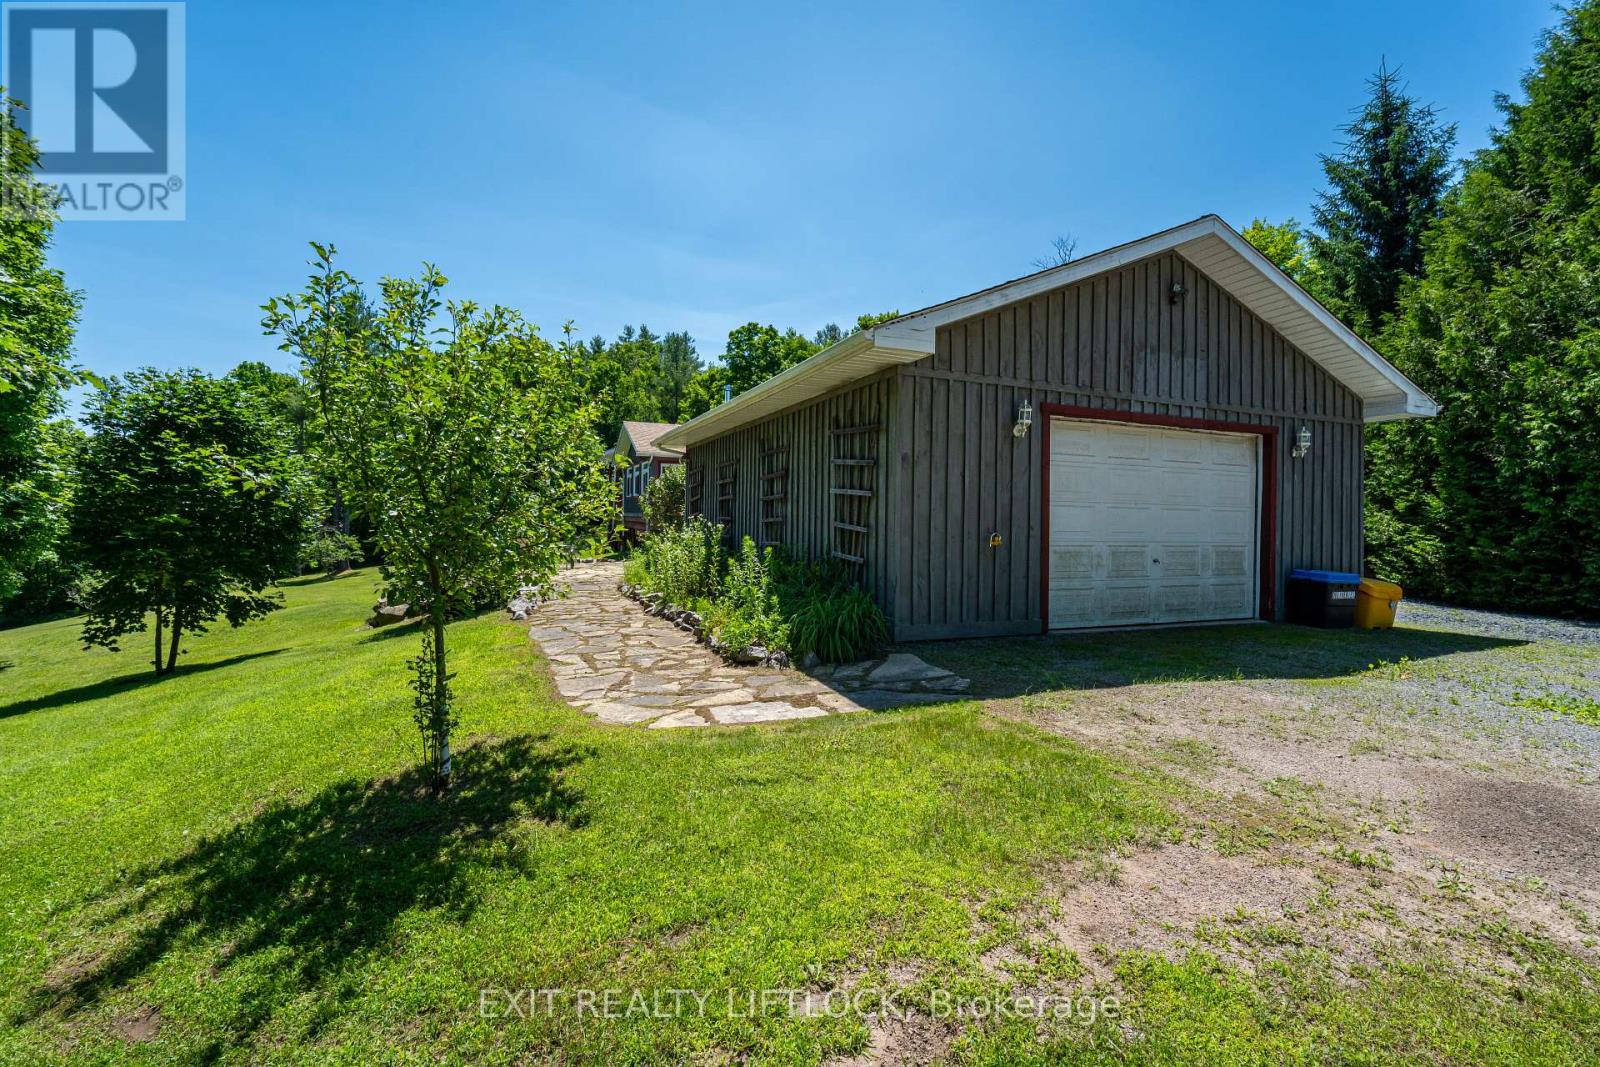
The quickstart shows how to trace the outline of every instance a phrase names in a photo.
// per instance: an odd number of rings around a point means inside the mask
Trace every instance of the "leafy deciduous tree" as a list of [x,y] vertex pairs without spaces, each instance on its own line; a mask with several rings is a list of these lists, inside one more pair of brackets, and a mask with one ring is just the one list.
[[656,530],[681,525],[684,519],[686,484],[686,473],[681,462],[664,466],[660,474],[646,486],[643,503],[643,512],[648,530]]
[[691,379],[686,389],[680,412],[680,419],[687,420],[704,413],[722,402],[727,376],[726,368],[720,364],[712,364],[699,372]]
[[389,596],[427,609],[422,654],[413,661],[416,721],[424,740],[428,766],[440,789],[450,784],[450,734],[455,721],[446,644],[446,622],[525,584],[547,584],[581,534],[603,518],[611,497],[591,427],[597,408],[583,395],[576,365],[510,309],[442,300],[447,278],[428,265],[419,279],[385,278],[375,307],[354,278],[335,267],[333,248],[314,245],[313,271],[302,293],[268,300],[262,325],[301,358],[319,416],[322,457],[348,503],[372,519]]
[[71,520],[72,541],[94,573],[85,594],[84,644],[118,649],[119,638],[154,626],[154,670],[159,676],[175,669],[184,633],[202,632],[220,616],[236,627],[280,607],[280,597],[264,592],[274,580],[292,572],[309,510],[308,486],[271,417],[233,381],[213,379],[197,371],[157,371],[150,368],[112,380],[89,400],[86,419],[91,432],[82,450]]
[[774,326],[750,322],[730,332],[723,357],[723,365],[726,371],[726,383],[732,385],[734,394],[739,394],[809,357],[818,350],[812,342],[791,328],[780,333]]
[[1240,234],[1287,275],[1314,295],[1318,294],[1320,279],[1317,275],[1316,261],[1312,258],[1305,233],[1296,219],[1290,218],[1282,223],[1272,223],[1262,218],[1255,218]]
[[14,102],[0,93],[0,208],[6,215],[0,222],[0,605],[16,593],[29,566],[50,550],[60,521],[62,472],[54,465],[45,427],[60,410],[63,388],[93,378],[68,363],[80,303],[78,294],[68,289],[61,272],[48,266],[47,255],[55,221],[41,185],[32,178],[38,162],[37,148],[13,120]]

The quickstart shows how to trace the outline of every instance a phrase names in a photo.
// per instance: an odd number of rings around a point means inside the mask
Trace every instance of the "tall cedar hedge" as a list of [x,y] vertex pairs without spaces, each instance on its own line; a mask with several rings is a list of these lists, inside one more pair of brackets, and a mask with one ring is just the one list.
[[1416,593],[1514,609],[1600,615],[1600,143],[1600,0],[1572,8],[1543,42],[1536,67],[1523,79],[1524,101],[1498,100],[1505,118],[1491,145],[1470,161],[1427,240],[1423,274],[1409,285],[1381,340],[1384,352],[1443,405],[1436,419],[1377,427],[1368,438],[1368,543],[1373,570],[1400,579]]

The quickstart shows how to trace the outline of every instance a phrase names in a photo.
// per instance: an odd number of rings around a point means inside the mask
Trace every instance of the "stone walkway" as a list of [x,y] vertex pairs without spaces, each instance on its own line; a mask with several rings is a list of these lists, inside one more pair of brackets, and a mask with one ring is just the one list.
[[620,594],[621,564],[609,562],[582,564],[559,575],[557,581],[570,586],[570,596],[541,603],[528,614],[529,634],[549,659],[558,688],[567,701],[607,724],[646,724],[653,728],[735,725],[809,718],[915,703],[950,701],[967,688],[967,681],[906,654],[835,668],[820,668],[813,677],[799,671],[730,666],[689,635],[663,619],[646,614],[640,604]]

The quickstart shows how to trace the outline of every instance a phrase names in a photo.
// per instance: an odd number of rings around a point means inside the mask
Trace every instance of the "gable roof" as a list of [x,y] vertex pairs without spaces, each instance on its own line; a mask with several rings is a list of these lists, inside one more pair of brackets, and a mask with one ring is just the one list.
[[916,362],[933,354],[937,328],[1167,252],[1178,253],[1363,400],[1365,422],[1434,416],[1439,408],[1432,399],[1215,214],[960,298],[904,315],[855,334],[665,434],[658,444],[681,449],[823,394],[889,366]]
[[627,452],[627,444],[631,443],[634,452],[637,456],[675,458],[682,455],[681,448],[662,446],[658,440],[664,434],[677,428],[677,424],[635,421],[624,421],[614,450],[618,454]]

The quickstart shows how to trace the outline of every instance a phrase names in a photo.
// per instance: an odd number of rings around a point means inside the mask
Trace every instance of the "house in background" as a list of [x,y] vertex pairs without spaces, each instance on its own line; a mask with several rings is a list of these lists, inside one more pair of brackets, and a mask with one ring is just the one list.
[[[663,447],[658,443],[659,436],[675,428],[675,424],[632,421],[624,421],[615,444],[605,455],[608,470],[615,472],[613,476],[618,483],[621,501],[622,527],[636,534],[644,532],[643,495],[646,488],[661,472],[663,468],[681,461],[683,452],[679,449]],[[618,462],[619,457],[626,465]]]
[[687,511],[725,522],[732,535],[852,564],[902,640],[1038,633],[1052,630],[1282,618],[1286,577],[1294,567],[1361,570],[1363,424],[1435,414],[1434,402],[1215,215],[868,328],[653,440],[660,447],[686,449]]

